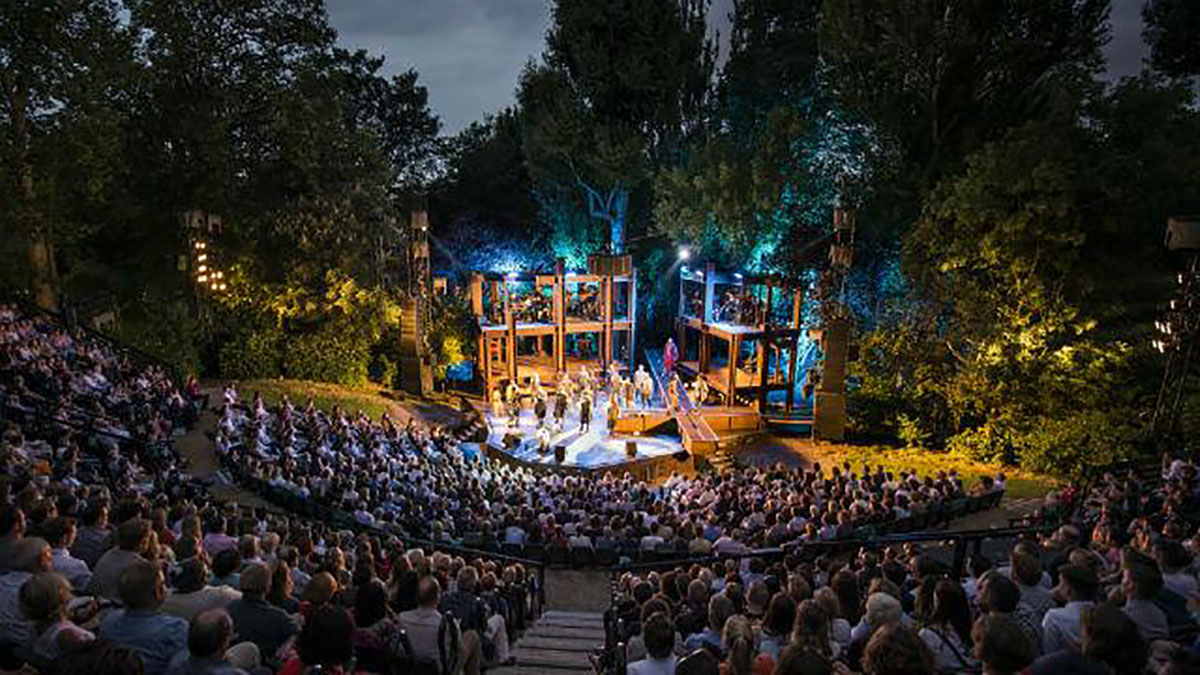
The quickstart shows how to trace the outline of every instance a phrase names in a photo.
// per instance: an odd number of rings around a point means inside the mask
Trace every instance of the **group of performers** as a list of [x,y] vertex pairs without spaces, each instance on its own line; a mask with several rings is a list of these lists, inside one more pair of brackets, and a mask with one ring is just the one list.
[[[645,409],[654,405],[656,385],[653,376],[641,365],[628,377],[623,376],[619,366],[614,361],[605,371],[594,374],[586,366],[573,376],[566,372],[560,376],[557,387],[552,391],[545,388],[536,372],[525,380],[525,386],[510,380],[506,386],[494,388],[490,394],[493,419],[506,419],[509,429],[519,429],[522,410],[531,408],[537,425],[536,435],[542,454],[548,453],[552,436],[566,429],[568,415],[578,420],[578,430],[581,434],[590,432],[593,415],[602,401],[609,433],[613,432],[623,410]],[[670,376],[664,396],[667,410],[678,410],[681,406],[681,395],[686,387],[674,371],[678,361],[678,350],[669,339],[664,349],[664,365]],[[704,376],[700,376],[687,388],[693,406],[702,406],[711,392]]]

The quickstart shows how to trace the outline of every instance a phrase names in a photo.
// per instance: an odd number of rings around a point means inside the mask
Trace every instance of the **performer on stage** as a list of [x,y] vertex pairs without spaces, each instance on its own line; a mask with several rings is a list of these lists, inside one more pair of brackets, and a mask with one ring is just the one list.
[[695,382],[695,389],[694,402],[697,407],[703,406],[707,400],[709,392],[709,387],[705,375],[701,374]]
[[546,426],[542,426],[537,430],[536,435],[539,445],[539,454],[544,456],[549,453],[551,435],[549,430]]
[[610,363],[608,369],[608,385],[611,392],[617,392],[619,383],[621,378],[619,367],[615,361]]
[[499,419],[505,416],[507,412],[507,410],[504,404],[503,395],[499,386],[493,388],[491,395],[492,412],[494,418]]
[[616,424],[620,416],[621,411],[618,399],[615,395],[609,397],[607,413],[607,430],[610,435],[614,432]]
[[668,338],[663,350],[664,368],[664,375],[670,377],[674,371],[679,357],[678,350],[672,338]]
[[672,410],[677,409],[679,405],[680,382],[678,376],[671,376],[667,389],[667,406],[669,411]]
[[561,388],[556,395],[554,414],[556,428],[562,430],[563,422],[568,406],[568,396]]
[[592,410],[592,401],[590,393],[586,390],[581,394],[580,407],[580,433],[587,433],[590,429],[590,425]]
[[641,399],[641,405],[648,408],[652,402],[654,391],[654,380],[650,373],[644,370],[643,366],[639,365],[637,373],[635,376],[635,385],[638,393]]
[[544,425],[545,418],[547,411],[547,403],[545,394],[543,393],[537,396],[534,407],[535,415],[537,419],[539,428]]

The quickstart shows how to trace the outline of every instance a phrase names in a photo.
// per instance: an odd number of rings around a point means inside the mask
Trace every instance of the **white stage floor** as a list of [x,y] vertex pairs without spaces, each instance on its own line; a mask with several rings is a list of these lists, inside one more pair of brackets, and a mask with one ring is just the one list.
[[[545,456],[540,454],[536,432],[538,427],[536,417],[531,410],[522,410],[517,428],[510,427],[508,417],[495,418],[489,412],[485,416],[488,426],[488,445],[500,448],[513,457],[527,463],[555,465],[554,448],[559,445],[566,445],[564,466],[591,468],[617,465],[640,459],[670,455],[684,449],[678,437],[653,435],[633,436],[624,434],[612,435],[608,433],[604,407],[594,408],[593,419],[588,432],[581,435],[576,411],[568,411],[562,430],[551,434],[550,449]],[[504,447],[504,438],[507,433],[517,433],[521,439],[519,446],[511,450]],[[626,455],[625,444],[629,439],[637,442],[637,456],[631,459]],[[548,412],[547,420],[553,416]]]

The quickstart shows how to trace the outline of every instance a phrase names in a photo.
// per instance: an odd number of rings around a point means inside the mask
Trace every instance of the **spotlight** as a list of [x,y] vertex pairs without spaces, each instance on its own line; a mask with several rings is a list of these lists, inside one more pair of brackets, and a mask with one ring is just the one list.
[[200,262],[205,262],[207,259],[207,254],[200,254],[196,259]]
[[678,255],[679,260],[688,260],[690,257],[690,251],[688,247],[684,246],[679,248]]

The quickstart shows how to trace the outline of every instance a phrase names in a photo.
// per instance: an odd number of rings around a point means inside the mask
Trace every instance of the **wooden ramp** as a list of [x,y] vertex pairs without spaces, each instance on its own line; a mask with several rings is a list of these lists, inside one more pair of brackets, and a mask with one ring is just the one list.
[[[680,390],[679,409],[670,412],[678,425],[685,449],[694,454],[701,456],[707,456],[717,452],[719,439],[705,418],[693,405],[685,388]],[[647,350],[646,354],[658,391],[665,403],[667,388],[667,380],[661,355],[658,350]]]

